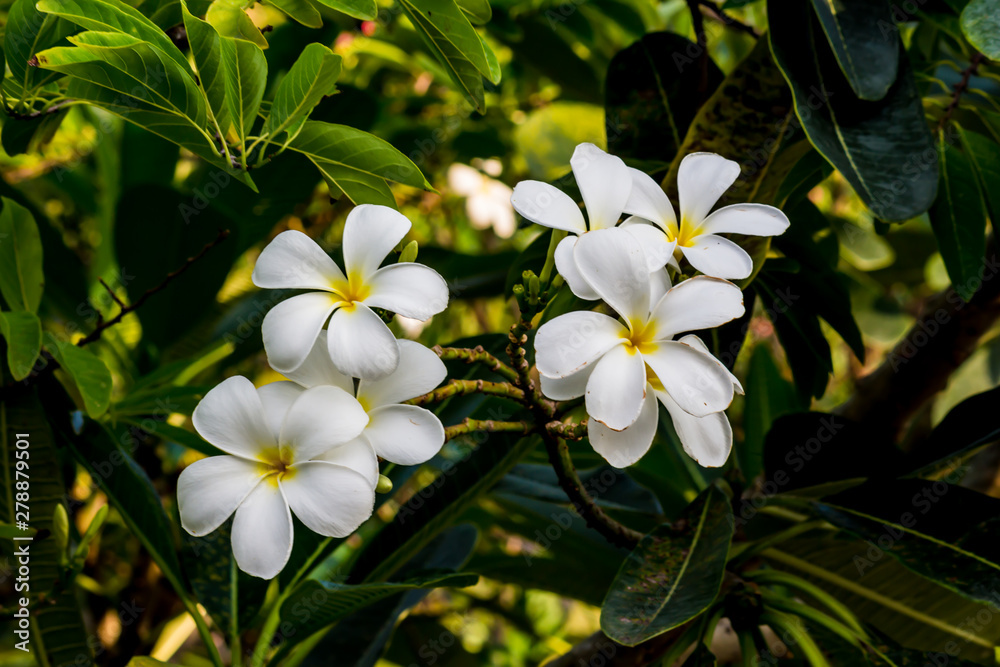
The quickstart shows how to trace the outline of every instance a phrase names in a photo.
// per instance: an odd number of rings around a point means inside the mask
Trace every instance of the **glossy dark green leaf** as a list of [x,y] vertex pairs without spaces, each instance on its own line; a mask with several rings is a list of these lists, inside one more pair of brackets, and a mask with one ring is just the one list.
[[813,7],[844,75],[859,98],[865,100],[878,100],[883,98],[896,79],[898,70],[899,48],[895,21],[890,4],[884,0],[812,0]]
[[[325,581],[307,580],[298,585],[282,604],[281,613],[284,619],[297,619],[296,628],[304,637],[361,609],[393,595],[411,590],[441,587],[463,588],[477,584],[479,578],[478,574],[449,572],[445,571],[412,578],[402,582],[383,582],[352,585]],[[306,620],[302,620],[303,613],[307,609]]]
[[993,411],[1000,401],[1000,387],[977,394],[963,401],[951,409],[925,440],[916,442],[911,451],[911,455],[907,463],[910,470],[916,471],[932,464],[953,459],[972,449],[1000,440],[1000,423]]
[[[876,216],[887,221],[903,221],[925,212],[934,200],[938,179],[937,161],[928,159],[934,152],[933,140],[925,119],[923,108],[907,58],[901,55],[895,82],[878,102],[860,100],[843,74],[815,16],[807,4],[790,0],[769,0],[770,44],[776,60],[793,91],[798,116],[811,142],[846,179]],[[899,176],[903,168],[908,173],[904,179]]]
[[42,296],[44,284],[42,246],[38,227],[30,211],[13,200],[3,197],[0,213],[0,293],[10,309],[26,311],[33,313],[37,312]]
[[58,16],[92,31],[107,31],[131,37],[135,40],[144,42],[170,60],[182,71],[189,73],[190,69],[187,60],[162,29],[136,9],[118,0],[41,0],[36,4],[40,11]]
[[109,408],[112,389],[112,375],[104,361],[89,351],[66,341],[57,340],[50,336],[46,341],[47,348],[59,363],[64,371],[70,375],[80,394],[87,414],[94,418],[101,416]]
[[981,284],[980,274],[986,249],[986,210],[978,179],[972,164],[965,154],[947,143],[942,133],[939,146],[941,165],[938,195],[929,213],[931,222],[944,263],[954,289],[965,300],[969,300]]
[[[672,31],[646,34],[642,39],[616,54],[609,65],[605,90],[605,102],[608,148],[611,153],[626,158],[667,162],[674,158],[700,106],[698,91],[702,75],[701,68],[686,55],[690,49],[697,49],[697,45]],[[723,79],[723,75],[713,61],[709,60],[706,83],[701,99],[707,98]]]
[[961,26],[963,34],[973,46],[991,60],[1000,60],[1000,4],[995,0],[971,0],[961,13]]
[[[491,77],[491,69],[485,52],[487,48],[479,37],[469,20],[454,0],[400,0],[411,19],[415,16],[419,17],[419,29],[425,30],[428,26],[434,29],[426,31],[428,35],[446,53],[451,49],[472,63],[482,76]],[[442,43],[447,43],[450,47],[443,47]]]
[[34,0],[15,0],[8,12],[3,45],[4,56],[11,73],[12,79],[18,83],[22,91],[27,92],[49,79],[55,78],[54,74],[47,75],[36,68],[29,66],[29,62],[38,52],[56,45],[69,35],[79,30],[78,26],[53,14],[46,14],[38,10]]
[[[0,505],[0,521],[14,525],[23,520],[35,531],[50,530],[55,509],[67,496],[52,429],[52,419],[33,390],[28,390],[0,402]],[[29,645],[32,653],[44,651],[44,664],[57,665],[75,664],[78,659],[92,661],[92,647],[75,596],[51,593],[67,584],[65,572],[60,563],[65,554],[61,552],[57,539],[36,539],[30,542],[5,543],[5,554],[11,554],[16,546],[26,545],[31,552],[27,564],[30,569],[30,589],[21,591],[20,595],[29,595],[34,602],[41,593],[47,596],[47,601],[31,610],[32,634]],[[17,440],[28,442],[29,462],[28,477],[30,484],[27,501],[17,498],[14,484],[19,478],[15,469],[16,462]],[[7,567],[15,568],[16,558],[10,555]],[[17,603],[12,594],[9,603]],[[0,372],[0,379],[7,374]]]
[[286,14],[295,21],[305,26],[313,28],[318,28],[322,26],[322,18],[319,12],[313,4],[308,0],[272,0],[271,4]]
[[205,92],[210,108],[223,135],[237,140],[241,147],[254,122],[265,90],[267,75],[267,64],[265,56],[259,47],[249,41],[221,36],[212,25],[193,16],[184,8],[183,17],[188,39],[198,72],[200,85]]
[[478,25],[484,25],[488,23],[492,17],[492,11],[489,0],[456,0],[457,5],[473,24]]
[[729,498],[714,485],[701,494],[686,511],[682,519],[682,529],[664,525],[644,537],[623,564],[605,599],[601,614],[601,628],[612,639],[627,646],[634,646],[684,623],[700,614],[716,600],[721,585],[733,532],[733,516]]
[[784,378],[766,345],[758,345],[753,348],[746,380],[746,407],[744,413],[744,444],[734,450],[740,462],[740,467],[747,480],[752,480],[762,472],[764,464],[763,454],[766,435],[777,418],[785,414],[793,413],[802,409],[802,405],[795,391],[794,385]]
[[316,0],[316,2],[346,14],[354,18],[362,20],[373,20],[377,18],[378,12],[378,8],[375,0]]
[[221,36],[251,41],[262,49],[268,48],[268,44],[264,36],[244,10],[242,4],[239,0],[213,0],[209,6],[204,19],[216,28]]
[[35,314],[27,311],[14,311],[12,312],[0,312],[0,333],[6,342],[7,352],[7,363],[14,380],[18,381],[22,380],[30,374],[41,349],[42,337],[41,322]]
[[333,53],[329,48],[317,43],[311,43],[304,48],[299,57],[279,84],[267,118],[261,132],[268,135],[272,141],[280,143],[286,141],[283,132],[296,129],[323,97],[334,93],[336,81],[341,71],[341,57]]
[[[599,506],[606,508],[655,515],[662,513],[662,507],[652,492],[636,483],[622,470],[605,465],[578,471],[585,490],[594,498]],[[568,503],[569,499],[559,485],[555,472],[549,464],[519,464],[495,488],[494,493],[513,495],[556,503]]]
[[978,178],[984,200],[995,232],[1000,223],[1000,154],[997,143],[985,136],[965,129],[959,126],[955,125],[961,144],[962,150],[974,169]]

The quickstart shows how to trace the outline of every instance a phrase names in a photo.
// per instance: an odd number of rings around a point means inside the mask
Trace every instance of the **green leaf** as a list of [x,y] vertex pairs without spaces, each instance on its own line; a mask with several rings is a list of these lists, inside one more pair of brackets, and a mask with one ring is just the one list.
[[0,333],[6,341],[7,349],[7,361],[11,374],[16,381],[22,380],[30,374],[41,349],[42,337],[41,322],[35,314],[27,311],[0,312]]
[[492,10],[488,0],[456,0],[456,4],[467,17],[472,24],[479,25],[484,25],[488,23],[492,17]]
[[[26,391],[0,402],[0,462],[0,521],[16,525],[17,521],[25,520],[34,531],[49,530],[56,506],[67,496],[51,425],[53,420],[34,391]],[[80,657],[92,663],[92,650],[75,596],[63,593],[51,594],[67,584],[60,562],[65,555],[60,551],[55,539],[36,540],[16,544],[30,544],[30,591],[31,597],[45,593],[49,599],[31,612],[32,637],[30,645],[33,652],[44,652],[45,663],[39,656],[38,664],[61,665],[75,664]],[[18,506],[13,483],[17,480],[15,451],[29,451],[30,499]],[[27,438],[27,450],[17,448],[17,442]],[[9,604],[15,603],[13,597],[8,596]],[[31,516],[16,516],[19,511]],[[15,561],[11,558],[9,565],[14,566]]]
[[[408,0],[401,0],[400,5],[430,52],[441,64],[457,87],[480,113],[485,113],[485,93],[482,80],[483,76],[492,78],[493,74],[490,63],[485,54],[486,47],[468,21],[452,0],[430,0],[418,6]],[[452,35],[446,31],[467,26],[467,30],[459,30]],[[446,10],[444,16],[435,16],[442,9]],[[434,4],[435,8],[428,8],[426,4]]]
[[1000,438],[1000,423],[993,411],[1000,400],[1000,387],[985,392],[979,393],[963,401],[949,411],[928,437],[915,443],[912,447],[908,463],[911,474],[917,474],[922,469],[939,462],[952,461],[971,450],[996,441]]
[[190,69],[186,58],[162,29],[136,9],[118,0],[41,0],[36,4],[40,11],[56,15],[83,27],[89,30],[118,33],[131,37],[138,42],[144,42],[172,61],[182,72],[189,73]]
[[627,646],[634,646],[684,623],[705,611],[717,598],[722,581],[734,526],[730,501],[722,491],[713,486],[705,490],[689,507],[682,518],[683,528],[677,529],[665,524],[644,537],[623,564],[605,599],[601,614],[601,629],[612,639]]
[[56,45],[66,37],[80,29],[74,23],[62,19],[55,15],[43,13],[37,9],[35,0],[15,0],[8,12],[3,44],[3,52],[13,80],[17,82],[25,94],[54,75],[46,75],[35,67],[29,66],[29,61],[40,51]]
[[[400,582],[372,583],[356,585],[350,585],[324,581],[308,580],[301,583],[294,589],[282,605],[281,617],[288,622],[295,620],[296,628],[303,638],[378,601],[401,592],[419,589],[443,587],[462,588],[474,585],[478,582],[479,574],[442,572],[413,578]],[[302,611],[309,609],[307,620],[302,620]]]
[[224,136],[234,136],[241,146],[245,143],[246,135],[252,128],[265,90],[267,75],[267,62],[262,50],[254,44],[245,40],[221,36],[212,25],[195,17],[184,6],[183,17],[188,39],[198,72],[200,84],[206,95],[209,105]]
[[430,189],[430,185],[413,162],[387,142],[373,135],[347,126],[307,120],[290,144],[289,148],[305,155],[320,169],[326,178],[334,183],[355,203],[382,203],[393,206],[396,202],[389,203],[388,188],[381,189],[379,182],[388,179],[418,188]]
[[378,15],[378,8],[375,0],[316,0],[318,3],[326,6],[360,20],[375,20]]
[[931,224],[946,268],[954,289],[967,302],[981,285],[980,273],[986,249],[986,209],[976,174],[969,159],[960,151],[946,142],[942,132],[939,143],[941,167],[938,195],[930,211]]
[[895,21],[889,3],[884,0],[812,0],[813,7],[844,75],[859,99],[877,101],[883,98],[896,79],[898,70],[899,50]]
[[746,406],[744,414],[744,427],[745,433],[743,446],[734,450],[739,460],[741,469],[747,480],[752,480],[763,471],[763,456],[765,437],[775,420],[782,415],[797,412],[802,408],[793,384],[787,381],[781,374],[778,367],[766,345],[757,345],[753,349],[747,374],[746,399]]
[[964,9],[961,14],[961,26],[963,34],[973,46],[991,60],[1000,60],[1000,3],[995,0],[972,0]]
[[307,27],[316,28],[322,27],[323,23],[319,12],[314,5],[311,4],[310,0],[271,0],[270,4],[286,14],[295,21]]
[[[681,36],[668,31],[646,34],[642,39],[616,54],[609,65],[605,90],[605,98],[608,150],[618,156],[640,160],[670,161],[674,158],[701,105],[698,95],[692,93],[701,85],[701,68],[693,66],[679,67],[674,57],[698,46]],[[706,96],[715,90],[724,76],[713,60],[708,60]]]
[[46,340],[49,351],[73,380],[83,400],[85,409],[89,416],[96,418],[106,412],[110,404],[112,388],[112,374],[102,359],[68,341],[55,340],[51,333]]
[[328,48],[319,43],[310,43],[303,50],[296,61],[279,84],[267,118],[262,129],[262,135],[267,134],[271,140],[279,143],[283,140],[280,136],[283,131],[297,127],[297,123],[305,119],[322,98],[335,92],[335,83],[341,72],[342,59]]
[[[798,115],[811,142],[835,168],[840,171],[876,216],[886,221],[905,221],[928,210],[934,200],[938,181],[937,162],[915,157],[934,154],[934,142],[926,123],[922,104],[907,57],[901,55],[895,81],[883,98],[876,102],[859,99],[844,76],[814,14],[808,5],[794,0],[769,0],[770,42],[774,57],[792,90]],[[900,169],[907,169],[907,177],[900,178]]]
[[1000,226],[1000,156],[997,149],[997,144],[986,136],[964,129],[958,125],[954,125],[958,133],[963,151],[976,172],[990,218],[993,223],[994,233]]
[[268,43],[263,35],[243,9],[240,0],[213,0],[209,6],[204,19],[217,29],[221,36],[247,40],[255,44],[262,49],[268,48]]
[[12,200],[2,196],[0,200],[3,208],[0,212],[0,292],[10,309],[34,313],[38,310],[44,287],[42,245],[38,227],[34,218],[29,210]]

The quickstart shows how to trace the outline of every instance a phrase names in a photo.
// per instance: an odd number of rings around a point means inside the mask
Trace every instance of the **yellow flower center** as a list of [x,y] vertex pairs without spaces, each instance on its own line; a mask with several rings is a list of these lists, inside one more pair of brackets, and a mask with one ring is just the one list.
[[628,332],[621,335],[625,340],[625,348],[631,354],[639,353],[644,354],[649,354],[655,351],[658,346],[655,340],[656,329],[654,323],[648,322],[640,327],[630,328]]
[[344,302],[345,306],[352,306],[356,303],[363,302],[371,293],[371,289],[369,285],[365,284],[361,276],[357,273],[353,273],[348,276],[348,281],[338,281],[331,285],[332,291]]
[[295,473],[295,469],[289,456],[282,456],[279,448],[275,447],[268,447],[257,456],[258,460],[261,461],[260,468],[260,472],[265,478],[267,482],[277,486],[279,480],[286,481],[292,477]]
[[698,236],[700,236],[700,228],[696,225],[682,220],[679,225],[679,230],[677,240],[678,247],[693,247]]

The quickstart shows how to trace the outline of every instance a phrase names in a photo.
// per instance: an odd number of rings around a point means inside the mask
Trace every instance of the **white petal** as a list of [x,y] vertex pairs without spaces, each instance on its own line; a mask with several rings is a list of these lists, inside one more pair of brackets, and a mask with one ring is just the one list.
[[280,437],[281,429],[286,415],[290,407],[305,389],[301,386],[291,381],[276,381],[263,386],[257,389],[263,409],[263,416],[276,443]]
[[182,528],[194,536],[204,536],[218,528],[237,508],[258,483],[265,472],[261,464],[233,456],[216,456],[196,461],[182,470],[177,483],[177,499]]
[[649,450],[656,432],[659,413],[652,387],[647,385],[646,394],[640,414],[634,424],[622,431],[615,431],[594,420],[588,420],[588,436],[593,449],[606,459],[609,464],[617,468],[624,468],[635,463]]
[[232,528],[232,546],[235,559],[240,569],[254,576],[271,580],[278,575],[287,562],[292,549],[293,525],[288,505],[275,481],[277,476],[272,476],[253,490],[236,511]]
[[653,310],[649,320],[655,322],[657,340],[666,340],[679,333],[717,327],[745,314],[742,293],[739,288],[725,280],[703,276],[698,276],[681,282],[668,291]]
[[553,378],[539,373],[542,394],[553,400],[571,400],[585,395],[587,383],[596,365],[592,362],[578,372],[563,378]]
[[380,406],[398,403],[420,396],[434,389],[445,379],[447,372],[444,363],[436,353],[415,341],[398,340],[399,362],[395,371],[380,380],[361,380],[358,387],[357,397],[369,410]]
[[659,343],[655,351],[643,354],[644,361],[654,372],[667,393],[682,409],[695,416],[702,417],[708,414],[726,409],[732,401],[734,392],[733,384],[726,369],[712,357],[679,342],[667,341]]
[[783,212],[774,207],[762,204],[746,203],[732,205],[721,208],[709,215],[700,226],[702,233],[707,234],[733,233],[758,236],[774,236],[782,234],[789,226],[789,221]]
[[632,178],[632,188],[630,196],[624,208],[626,214],[636,216],[652,222],[663,230],[668,231],[674,239],[677,235],[677,222],[674,210],[665,192],[650,176],[643,172],[633,168],[627,168]]
[[364,433],[345,444],[337,446],[312,460],[334,463],[354,470],[362,474],[370,483],[374,487],[377,483],[379,475],[378,459],[374,449]]
[[703,467],[721,467],[726,461],[732,448],[732,432],[730,424],[724,412],[717,412],[701,417],[695,417],[685,411],[664,392],[657,392],[657,396],[670,413],[674,428],[686,453]]
[[585,399],[586,410],[591,419],[598,421],[613,430],[620,431],[632,425],[638,417],[642,408],[647,384],[643,356],[634,350],[623,346],[618,346],[606,353],[596,365],[587,384]]
[[608,154],[593,144],[584,143],[577,146],[570,161],[573,172],[586,206],[590,231],[615,227],[619,220],[632,189],[632,179],[627,167],[620,158]]
[[321,330],[311,350],[299,367],[283,374],[290,380],[306,388],[322,385],[330,385],[339,387],[351,393],[355,390],[352,378],[341,373],[334,365],[329,353],[326,332]]
[[369,420],[363,408],[352,395],[337,387],[329,386],[319,386],[304,391],[288,410],[282,427],[280,441],[282,460],[289,464],[310,460],[337,446],[352,440],[362,433]]
[[679,205],[682,224],[700,224],[718,200],[732,185],[740,175],[740,167],[738,163],[713,153],[702,152],[686,155],[679,168],[678,178]]
[[575,311],[557,317],[541,326],[536,334],[534,342],[538,372],[553,378],[564,378],[574,374],[593,362],[615,346],[624,343],[629,331],[616,320],[606,315],[588,311]]
[[387,206],[364,204],[354,208],[347,217],[343,237],[343,249],[345,268],[349,275],[355,275],[363,279],[374,273],[385,258],[404,237],[411,228],[411,222],[399,212]]
[[444,278],[434,270],[422,264],[408,262],[390,265],[375,272],[367,281],[372,293],[362,302],[368,306],[380,308],[412,318],[420,320],[426,320],[445,309],[449,300],[449,290]]
[[195,409],[192,416],[193,425],[202,438],[225,452],[248,459],[255,459],[266,450],[277,446],[277,440],[271,433],[264,418],[262,405],[256,389],[251,381],[241,376],[234,376],[223,381],[206,394]]
[[399,354],[395,338],[385,323],[373,311],[363,304],[356,304],[350,308],[341,308],[336,311],[330,321],[328,329],[328,352],[335,366],[343,373],[352,377],[367,378],[381,378],[391,373],[398,366]]
[[662,229],[639,218],[631,217],[622,222],[621,228],[631,234],[639,241],[647,260],[647,269],[651,272],[665,267],[673,256],[677,243],[669,240]]
[[695,238],[693,246],[681,247],[681,251],[690,264],[696,269],[707,276],[729,279],[740,280],[749,277],[753,269],[753,260],[740,246],[721,236],[707,234]]
[[587,282],[580,272],[573,255],[574,249],[579,237],[570,235],[566,237],[558,244],[554,254],[555,265],[558,272],[564,279],[573,294],[579,298],[586,300],[598,300],[600,297]]
[[515,187],[510,201],[516,211],[523,217],[533,222],[550,228],[568,231],[579,235],[587,231],[586,223],[578,205],[567,195],[553,186],[542,182],[529,180],[518,183]]
[[280,234],[265,247],[258,258],[252,274],[252,280],[255,285],[262,288],[309,288],[325,290],[331,289],[331,285],[345,280],[345,275],[315,241],[303,233],[295,230],[288,230]]
[[462,164],[455,163],[448,168],[447,175],[448,187],[455,193],[464,197],[468,197],[479,191],[485,178],[478,170],[470,166]]
[[282,373],[292,371],[302,363],[312,348],[319,333],[339,301],[335,295],[325,292],[312,292],[291,297],[274,306],[266,315],[262,324],[262,337],[269,364],[274,370]]
[[[697,335],[691,334],[678,339],[678,342],[686,344],[693,348],[697,349],[710,356],[712,359],[721,364],[721,363],[711,352],[705,343]],[[743,387],[737,377],[728,369],[727,370],[734,385],[734,391],[742,396],[744,393]]]
[[654,311],[656,306],[667,292],[671,289],[672,285],[668,271],[665,269],[658,269],[650,273],[650,312]]
[[369,411],[370,422],[364,433],[379,456],[391,462],[403,465],[415,465],[427,461],[439,452],[445,441],[445,435],[442,423],[433,413],[421,407],[408,405],[388,405]]
[[578,267],[586,280],[609,306],[629,321],[633,328],[644,324],[649,314],[650,293],[649,272],[642,246],[633,235],[623,229],[610,229],[591,232],[580,238],[573,253]]
[[282,489],[294,514],[310,529],[319,534],[334,537],[347,537],[372,515],[375,497],[374,488],[363,474],[346,467],[322,461],[312,461],[293,466],[294,473],[281,480]]

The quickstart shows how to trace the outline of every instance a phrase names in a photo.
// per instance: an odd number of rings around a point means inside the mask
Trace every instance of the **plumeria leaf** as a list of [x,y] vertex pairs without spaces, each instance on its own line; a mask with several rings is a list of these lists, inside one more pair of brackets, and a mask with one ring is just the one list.
[[198,72],[199,81],[207,97],[210,108],[223,135],[235,139],[242,146],[255,120],[265,89],[267,74],[267,62],[262,50],[257,45],[245,40],[221,36],[212,25],[193,16],[183,7],[183,17],[188,39]]
[[965,129],[958,125],[954,125],[959,137],[964,155],[968,159],[975,171],[990,219],[993,223],[994,233],[1000,223],[1000,155],[997,151],[997,144],[985,136]]
[[220,35],[250,41],[262,49],[268,48],[268,44],[264,36],[244,10],[239,0],[213,0],[210,5],[205,15],[205,20],[217,29]]
[[[683,54],[695,44],[672,31],[646,34],[642,39],[616,54],[609,65],[605,90],[606,121],[609,153],[625,158],[666,161],[674,158],[700,106],[700,98],[693,93],[701,84],[702,70],[698,67],[678,68],[674,58],[675,54]],[[708,62],[705,96],[716,89],[724,75],[710,58]]]
[[492,17],[492,10],[488,0],[455,0],[458,6],[467,17],[472,24],[479,25],[484,25],[488,23]]
[[961,19],[961,28],[964,35],[973,46],[991,60],[1000,60],[1000,4],[995,0],[973,0],[962,10]]
[[[42,402],[32,389],[0,400],[0,481],[0,521],[14,525],[23,520],[36,532],[50,529],[54,511],[66,496],[66,489],[52,428],[52,421]],[[48,665],[72,664],[81,657],[89,661],[93,660],[87,632],[74,596],[56,595],[32,610],[31,619],[34,627],[31,648],[33,652],[41,648]],[[54,590],[65,577],[61,562],[66,556],[55,539],[36,539],[31,543],[15,541],[15,545],[30,545],[30,589],[21,593],[33,596]],[[30,456],[30,499],[17,498],[16,480],[23,479],[16,471],[16,442],[27,438]],[[14,552],[15,548],[7,543],[4,551]],[[7,567],[13,567],[17,557],[12,556]],[[21,537],[27,535],[26,531],[17,531]]]
[[899,166],[913,160],[913,156],[933,153],[934,144],[924,117],[924,111],[906,55],[900,57],[896,79],[886,94],[876,102],[859,99],[844,76],[811,8],[807,4],[785,0],[769,0],[770,40],[775,59],[791,86],[801,122],[812,143],[844,176],[876,216],[887,221],[904,221],[926,211],[934,200],[938,182],[937,163],[916,162],[911,178],[899,179]]
[[898,69],[899,53],[898,40],[889,38],[897,35],[895,31],[886,32],[887,27],[894,26],[895,21],[890,4],[882,0],[813,0],[812,4],[824,32],[844,75],[859,98],[865,100],[878,100],[883,98],[896,79]]
[[421,26],[432,26],[436,32],[427,34],[438,43],[446,42],[476,67],[482,76],[490,78],[491,69],[485,52],[487,48],[479,37],[469,20],[454,0],[401,0],[409,16],[418,15]]
[[316,2],[346,14],[354,18],[362,20],[373,20],[377,18],[378,12],[378,8],[375,0],[316,0]]
[[10,70],[12,79],[18,83],[23,91],[30,91],[36,86],[56,76],[29,66],[29,62],[38,52],[59,44],[64,38],[76,32],[80,29],[75,23],[61,18],[55,14],[47,14],[39,11],[34,0],[15,0],[8,12],[3,48],[5,59]]
[[341,72],[341,57],[333,53],[329,48],[317,43],[310,43],[303,51],[279,84],[267,118],[261,131],[277,142],[284,142],[283,132],[297,128],[322,98],[335,92],[335,83]]
[[1000,388],[995,388],[966,399],[950,410],[927,438],[914,444],[908,463],[911,474],[918,474],[923,469],[936,463],[951,461],[964,453],[1000,439],[1000,423],[993,412],[994,407],[1000,399]]
[[[655,515],[662,514],[662,507],[654,494],[638,484],[622,471],[607,465],[578,471],[585,488],[596,500],[597,504],[604,508]],[[569,502],[566,494],[559,485],[555,472],[549,464],[519,464],[497,486],[494,492],[560,503]]]
[[39,229],[33,216],[30,211],[13,200],[2,197],[0,215],[0,292],[10,309],[36,313],[42,298],[44,284],[42,246]]
[[[303,639],[316,631],[384,598],[406,591],[442,587],[462,588],[474,585],[479,581],[479,575],[470,573],[458,573],[446,571],[412,578],[402,582],[383,582],[352,585],[325,581],[309,580],[301,583],[288,596],[282,606],[282,618],[297,619],[296,626],[301,629]],[[303,622],[300,616],[296,616],[294,610],[303,608],[308,604],[313,608],[307,620]],[[318,599],[324,600],[316,605]]]
[[720,490],[712,485],[689,506],[682,519],[683,529],[664,524],[644,537],[623,564],[605,599],[601,614],[601,628],[612,639],[627,646],[633,646],[678,626],[700,614],[716,600],[720,589],[733,532],[733,517],[729,498]]
[[70,376],[75,384],[82,398],[87,414],[95,419],[106,412],[110,404],[112,385],[111,373],[104,361],[92,353],[69,342],[53,340],[50,336],[46,344],[53,356]]
[[763,471],[765,437],[777,418],[783,415],[800,411],[802,407],[793,384],[782,377],[780,370],[767,346],[759,345],[753,348],[747,373],[746,398],[746,409],[744,422],[745,436],[743,446],[733,449],[740,462],[740,468],[748,480],[753,479]]
[[27,311],[15,311],[11,312],[0,312],[0,333],[6,341],[8,366],[15,381],[21,381],[30,374],[41,349],[42,339],[42,333],[41,322],[35,314]]
[[136,41],[144,42],[170,60],[183,72],[190,73],[190,68],[186,58],[161,29],[136,9],[118,0],[41,0],[36,4],[40,11],[59,16],[88,30],[112,32],[131,37]]
[[308,0],[272,0],[271,4],[286,14],[295,21],[307,27],[318,28],[323,24],[321,15],[314,5]]

